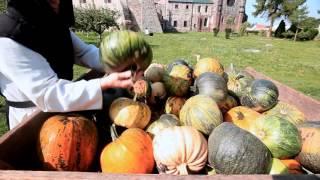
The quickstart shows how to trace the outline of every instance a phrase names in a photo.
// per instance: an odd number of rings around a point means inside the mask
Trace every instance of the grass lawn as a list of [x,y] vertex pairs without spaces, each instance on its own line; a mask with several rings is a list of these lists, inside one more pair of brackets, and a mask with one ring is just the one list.
[[[277,39],[268,39],[263,37],[252,35],[245,37],[232,37],[228,40],[224,39],[224,34],[219,34],[218,37],[213,37],[212,33],[169,33],[167,34],[154,34],[154,36],[146,36],[147,41],[151,44],[154,55],[154,62],[166,64],[178,58],[183,58],[194,64],[196,61],[196,55],[200,55],[200,57],[215,57],[219,58],[222,64],[226,67],[231,63],[239,67],[243,68],[250,65],[258,71],[263,73],[313,98],[320,100],[320,41],[299,42]],[[98,38],[92,34],[80,34],[80,37],[89,43],[98,44]],[[0,112],[0,136],[6,131],[4,114]],[[83,68],[75,67],[75,76],[77,77],[85,71]],[[4,103],[0,97],[0,107]]]

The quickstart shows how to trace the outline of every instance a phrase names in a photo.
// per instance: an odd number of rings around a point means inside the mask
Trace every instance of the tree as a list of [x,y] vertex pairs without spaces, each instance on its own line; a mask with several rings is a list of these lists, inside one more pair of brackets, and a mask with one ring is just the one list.
[[282,32],[283,34],[286,30],[285,26],[286,27],[284,20],[281,20],[281,21],[278,27],[275,32],[275,37],[280,38],[282,38],[283,37]]
[[83,8],[75,8],[75,28],[79,30],[82,30],[88,32],[92,31],[97,33],[99,36],[100,40],[105,29],[116,26],[118,28],[119,28],[118,23],[117,25],[116,20],[119,16],[118,12],[109,9],[99,8],[101,9],[96,9],[94,5],[89,7]]
[[308,15],[307,7],[305,6],[302,7],[297,9],[293,11],[293,13],[289,16],[289,20],[290,20],[292,24],[294,24],[297,28],[295,32],[294,41],[296,41],[297,36],[299,29],[303,29],[303,27],[301,25],[302,21],[306,20],[308,18],[307,13]]
[[254,11],[253,14],[254,16],[263,15],[267,14],[267,16],[270,22],[270,26],[267,35],[267,37],[271,37],[272,33],[272,28],[275,20],[280,17],[284,16],[285,18],[291,15],[293,11],[303,4],[306,0],[256,0],[256,4],[254,5],[255,9],[255,13]]

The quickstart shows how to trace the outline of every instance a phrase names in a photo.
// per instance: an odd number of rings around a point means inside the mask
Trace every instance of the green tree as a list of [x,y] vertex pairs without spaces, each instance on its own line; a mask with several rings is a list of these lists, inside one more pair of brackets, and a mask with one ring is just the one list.
[[254,16],[263,15],[267,15],[267,17],[270,22],[270,26],[267,35],[267,37],[271,37],[272,33],[272,28],[275,20],[280,17],[284,16],[285,18],[291,15],[293,11],[303,4],[306,0],[256,0],[256,4],[254,5],[255,9],[253,13]]
[[301,26],[301,23],[307,19],[308,18],[307,13],[308,15],[307,7],[305,6],[302,7],[297,9],[293,11],[293,13],[289,16],[289,20],[290,20],[292,24],[294,24],[297,28],[295,32],[294,41],[296,41],[299,29],[303,29],[305,27]]
[[280,38],[282,38],[283,37],[282,32],[283,34],[286,30],[285,26],[286,27],[284,20],[281,20],[281,21],[278,27],[275,32],[275,37]]
[[88,32],[93,32],[98,33],[101,41],[103,31],[110,27],[117,26],[115,27],[119,28],[118,23],[117,25],[116,20],[119,16],[119,12],[108,9],[100,8],[98,9],[94,7],[96,6],[89,6],[85,8],[75,8],[75,29],[80,30],[82,30]]

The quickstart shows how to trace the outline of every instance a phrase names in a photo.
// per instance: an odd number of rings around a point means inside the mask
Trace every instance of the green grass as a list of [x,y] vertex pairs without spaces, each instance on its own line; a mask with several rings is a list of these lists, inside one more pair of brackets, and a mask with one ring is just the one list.
[[[166,64],[178,58],[184,58],[194,65],[196,61],[196,55],[200,55],[200,57],[216,57],[220,59],[222,64],[226,67],[231,63],[242,68],[250,66],[274,79],[279,81],[313,98],[320,100],[320,49],[320,41],[299,42],[295,42],[287,40],[273,39],[268,39],[263,37],[252,35],[245,37],[232,37],[228,40],[224,39],[224,34],[219,34],[218,37],[213,37],[212,33],[169,33],[167,34],[154,34],[154,36],[146,36],[147,41],[151,44],[154,55],[154,62]],[[79,34],[82,39],[89,43],[98,45],[98,39],[96,35],[92,34]],[[0,135],[6,131],[4,114],[0,112]],[[85,72],[85,69],[75,66],[75,77],[77,77]],[[259,52],[248,52],[248,50],[259,50]],[[4,103],[0,97],[0,106]]]

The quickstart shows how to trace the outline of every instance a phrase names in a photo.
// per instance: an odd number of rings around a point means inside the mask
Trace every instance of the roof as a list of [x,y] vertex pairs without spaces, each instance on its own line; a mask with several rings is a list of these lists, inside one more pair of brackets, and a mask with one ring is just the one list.
[[169,0],[169,2],[182,3],[190,3],[205,4],[213,4],[213,0]]

